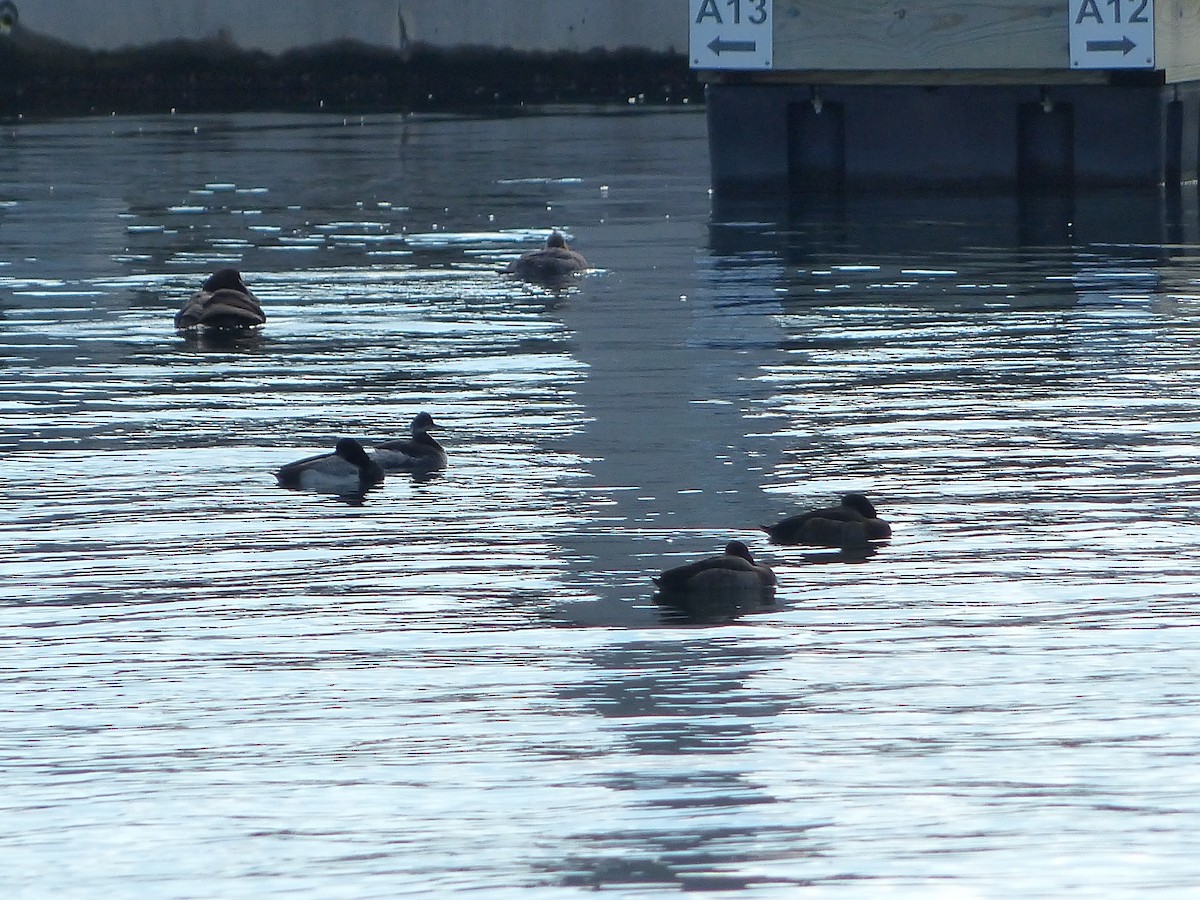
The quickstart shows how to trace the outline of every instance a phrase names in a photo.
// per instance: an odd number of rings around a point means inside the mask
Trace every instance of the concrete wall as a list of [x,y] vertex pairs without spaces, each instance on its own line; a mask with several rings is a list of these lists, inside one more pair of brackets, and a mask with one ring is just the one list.
[[243,49],[260,49],[272,53],[345,39],[397,49],[407,42],[423,42],[446,48],[477,45],[536,51],[636,48],[687,53],[689,12],[686,0],[11,0],[18,10],[20,28],[92,50],[113,50],[177,39],[225,38]]

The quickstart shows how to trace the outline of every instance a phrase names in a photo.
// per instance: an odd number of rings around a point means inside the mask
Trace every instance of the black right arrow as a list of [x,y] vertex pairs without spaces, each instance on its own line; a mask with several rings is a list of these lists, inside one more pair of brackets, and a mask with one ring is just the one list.
[[1125,35],[1121,40],[1089,40],[1086,44],[1086,48],[1087,52],[1122,51],[1122,55],[1126,55],[1136,47],[1136,44]]

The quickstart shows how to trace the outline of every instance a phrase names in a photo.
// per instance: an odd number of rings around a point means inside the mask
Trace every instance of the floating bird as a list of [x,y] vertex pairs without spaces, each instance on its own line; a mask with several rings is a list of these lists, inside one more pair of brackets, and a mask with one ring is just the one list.
[[728,618],[774,603],[776,577],[769,567],[755,562],[746,544],[735,540],[726,545],[724,553],[667,570],[652,579],[659,590],[656,599],[698,618]]
[[428,470],[444,468],[447,463],[447,456],[443,446],[427,433],[429,429],[438,427],[429,412],[420,412],[411,423],[411,439],[398,439],[375,445],[374,455],[375,461],[386,470]]
[[320,454],[287,464],[278,470],[277,479],[282,487],[326,493],[349,494],[363,492],[384,480],[384,473],[381,467],[369,457],[359,442],[351,438],[343,438],[338,441],[334,453]]
[[217,271],[204,282],[201,290],[195,293],[175,316],[174,324],[176,329],[187,329],[201,327],[220,329],[245,329],[263,325],[267,319],[258,301],[243,282],[240,274],[236,269],[228,268]]
[[800,544],[831,547],[843,547],[862,546],[871,541],[885,539],[891,536],[891,528],[886,522],[878,518],[876,510],[866,496],[860,493],[847,493],[839,506],[823,508],[786,518],[776,524],[761,526],[773,542],[781,544]]
[[569,248],[564,236],[555,229],[547,239],[543,249],[526,252],[508,265],[506,272],[528,281],[547,283],[557,282],[586,271],[588,265],[587,260],[579,253]]

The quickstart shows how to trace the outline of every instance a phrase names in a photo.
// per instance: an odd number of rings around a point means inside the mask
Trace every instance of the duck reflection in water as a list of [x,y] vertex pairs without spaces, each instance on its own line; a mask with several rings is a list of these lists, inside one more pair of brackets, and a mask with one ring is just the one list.
[[584,256],[575,250],[570,249],[565,238],[560,231],[554,230],[547,239],[543,249],[526,252],[507,266],[506,273],[527,281],[550,286],[560,286],[586,271],[588,263]]
[[333,453],[320,454],[302,459],[283,466],[277,472],[278,483],[285,488],[331,494],[359,499],[372,487],[383,482],[385,476],[383,470],[366,452],[359,442],[351,438],[343,438],[338,441]]
[[215,272],[176,314],[174,321],[175,328],[180,330],[205,329],[240,331],[247,329],[256,329],[265,323],[266,317],[258,300],[249,290],[236,269],[226,268]]
[[866,545],[816,549],[800,553],[794,560],[799,564],[848,564],[865,563],[878,553],[877,547],[871,543]]
[[695,622],[713,622],[728,621],[744,614],[770,608],[774,605],[776,578],[769,566],[756,563],[747,545],[735,539],[727,544],[723,553],[667,570],[652,579],[656,585],[655,602],[674,611]]
[[843,497],[840,505],[814,510],[786,518],[776,524],[761,526],[775,544],[804,545],[839,548],[868,548],[873,541],[885,540],[891,536],[891,527],[878,516],[875,508],[868,498],[860,493],[848,493]]
[[227,329],[203,328],[189,328],[178,331],[188,350],[203,353],[221,353],[253,351],[263,346],[264,342],[263,328]]

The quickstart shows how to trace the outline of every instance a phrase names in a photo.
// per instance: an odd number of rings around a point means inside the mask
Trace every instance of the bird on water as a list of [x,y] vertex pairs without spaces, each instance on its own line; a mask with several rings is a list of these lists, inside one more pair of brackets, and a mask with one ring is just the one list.
[[584,272],[588,267],[588,262],[583,255],[569,247],[565,238],[559,230],[554,230],[547,239],[545,245],[542,249],[526,252],[507,266],[506,272],[528,281],[537,282],[558,282]]
[[193,294],[176,315],[174,321],[175,328],[180,330],[200,328],[208,328],[229,330],[254,328],[265,324],[266,317],[258,300],[243,282],[241,275],[236,269],[226,268],[217,271],[206,280],[199,291]]
[[360,493],[382,482],[385,476],[381,467],[366,452],[360,443],[352,438],[342,438],[337,442],[334,452],[315,455],[285,465],[278,470],[277,479],[280,485],[287,488],[325,493],[348,494]]
[[756,563],[747,545],[741,541],[734,540],[727,543],[723,553],[663,571],[652,579],[661,595],[680,597],[693,602],[707,598],[743,598],[761,603],[773,602],[776,578],[769,566]]
[[840,505],[813,510],[786,518],[775,524],[761,526],[773,542],[780,544],[798,544],[831,547],[861,546],[873,541],[886,539],[892,535],[890,525],[878,517],[875,507],[865,495],[860,493],[849,493],[843,496]]
[[386,470],[428,470],[444,468],[447,463],[447,455],[441,444],[428,433],[430,429],[438,427],[430,413],[422,411],[413,420],[410,427],[411,438],[394,440],[375,445],[374,450],[374,459]]

